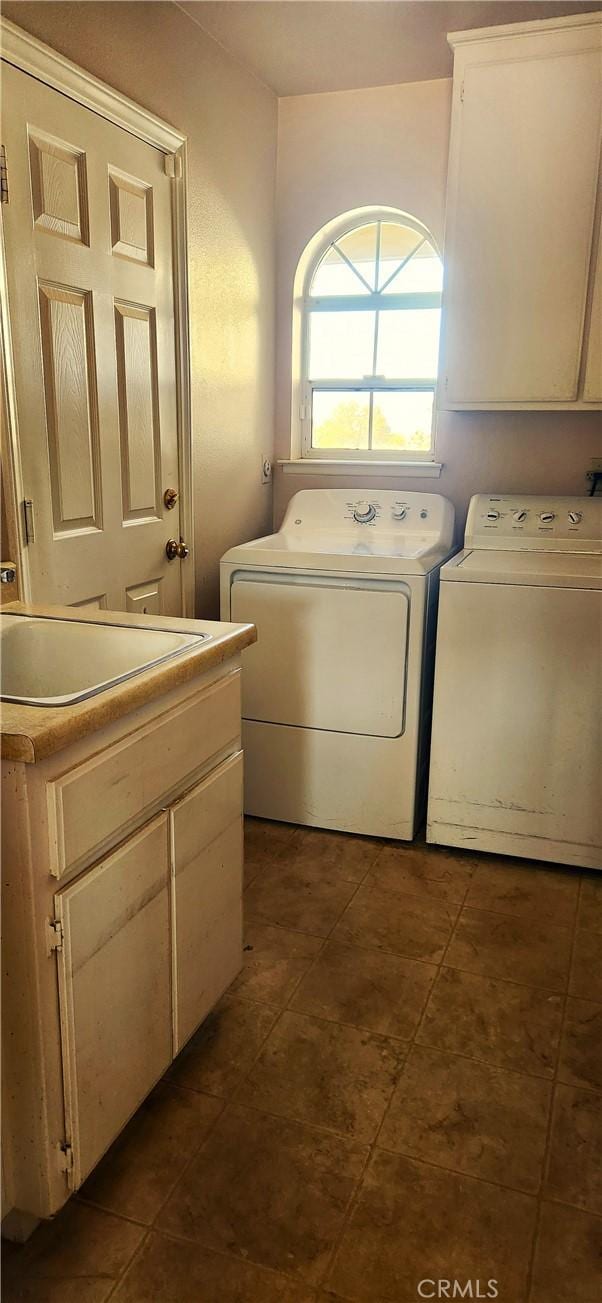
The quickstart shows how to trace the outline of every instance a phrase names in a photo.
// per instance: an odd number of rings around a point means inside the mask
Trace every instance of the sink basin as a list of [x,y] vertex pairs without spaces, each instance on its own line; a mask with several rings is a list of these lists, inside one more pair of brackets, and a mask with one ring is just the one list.
[[0,694],[3,701],[36,706],[63,706],[76,703],[110,688],[123,681],[189,650],[212,635],[168,632],[155,629],[130,628],[125,626],[36,617],[3,612],[0,616]]

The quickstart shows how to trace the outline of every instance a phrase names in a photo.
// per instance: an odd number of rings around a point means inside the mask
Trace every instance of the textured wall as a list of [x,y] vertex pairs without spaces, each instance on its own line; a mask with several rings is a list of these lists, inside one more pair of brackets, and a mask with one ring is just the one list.
[[217,612],[218,558],[232,544],[267,531],[271,517],[271,488],[260,483],[261,452],[272,452],[274,372],[274,203],[277,109],[275,96],[244,70],[174,5],[163,3],[14,3],[3,3],[3,15],[189,135],[189,235],[192,381],[198,614],[210,616]]
[[[279,101],[279,132],[277,206],[278,262],[276,444],[278,457],[290,456],[291,311],[293,278],[298,260],[310,237],[328,220],[349,209],[370,204],[395,206],[419,217],[442,243],[452,81],[438,80],[365,90],[290,97]],[[585,474],[593,457],[600,455],[600,413],[575,412],[441,413],[438,423],[436,457],[445,464],[440,479],[368,478],[370,488],[397,487],[443,493],[455,503],[461,528],[470,496],[475,492],[587,493]],[[278,525],[290,496],[301,488],[351,486],[358,492],[359,478],[284,475],[280,468],[275,481],[275,520]]]

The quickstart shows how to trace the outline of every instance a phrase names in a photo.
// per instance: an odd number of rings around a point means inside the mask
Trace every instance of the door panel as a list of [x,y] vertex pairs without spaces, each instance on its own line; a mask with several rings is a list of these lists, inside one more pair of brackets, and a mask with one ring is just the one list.
[[123,510],[124,523],[140,518],[160,515],[160,440],[158,418],[157,353],[154,309],[115,301],[115,318],[122,476]]
[[182,1048],[242,966],[242,752],[222,765],[171,808],[172,884],[174,1055]]
[[169,536],[179,537],[179,507],[166,514],[162,499],[166,487],[178,487],[177,405],[173,289],[171,183],[164,170],[163,154],[12,66],[3,64],[4,130],[11,175],[11,197],[2,214],[7,250],[10,319],[16,378],[19,441],[24,496],[34,500],[35,540],[24,549],[33,600],[79,605],[104,593],[108,609],[129,609],[128,592],[152,583],[161,614],[181,614],[181,564],[166,561],[165,544]]
[[258,643],[246,651],[243,675],[243,715],[245,719],[344,732],[391,737],[403,732],[405,691],[408,597],[402,585],[382,582],[314,577],[270,577],[267,582],[251,572],[247,578],[243,572],[234,578],[231,594],[232,620],[257,624]]
[[171,1061],[171,1001],[167,814],[162,814],[105,859],[55,896],[55,914],[63,922],[64,940],[59,956],[59,984],[66,1105],[67,1138],[74,1148],[74,1184],[76,1188],[86,1177]]
[[54,534],[76,528],[98,529],[102,527],[98,409],[94,351],[94,331],[92,295],[85,291],[39,283],[40,322],[53,526]]

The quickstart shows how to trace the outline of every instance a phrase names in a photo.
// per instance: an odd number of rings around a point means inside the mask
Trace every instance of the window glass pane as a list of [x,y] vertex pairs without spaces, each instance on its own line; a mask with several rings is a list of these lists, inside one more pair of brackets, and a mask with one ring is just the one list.
[[376,374],[389,379],[431,379],[436,376],[437,370],[440,318],[440,309],[406,309],[382,311],[379,316]]
[[373,405],[372,448],[376,450],[395,450],[430,451],[432,438],[431,432],[434,396],[433,392],[409,392],[374,392]]
[[336,245],[353,265],[371,289],[375,288],[376,278],[377,222],[372,224],[356,228],[336,241]]
[[[442,287],[443,271],[442,262],[431,244],[425,241],[416,252],[394,277],[389,285],[383,290],[383,294],[409,292],[425,292],[440,291]],[[381,277],[381,286],[383,281]]]
[[313,380],[320,379],[360,379],[373,373],[373,361],[375,313],[370,311],[339,311],[335,312],[311,312],[310,317],[310,345],[309,378]]
[[312,280],[310,290],[311,294],[315,296],[368,294],[368,289],[332,245],[319,264]]
[[395,223],[382,222],[381,227],[381,236],[378,284],[380,289],[402,262],[417,249],[424,238],[419,232],[411,228]]
[[314,391],[313,396],[312,425],[312,446],[319,449],[334,448],[353,450],[369,448],[369,394],[364,392],[334,391]]

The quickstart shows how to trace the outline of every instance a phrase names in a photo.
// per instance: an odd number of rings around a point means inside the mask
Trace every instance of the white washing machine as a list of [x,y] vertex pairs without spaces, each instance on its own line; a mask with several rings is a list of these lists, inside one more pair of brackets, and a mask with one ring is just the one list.
[[441,578],[429,788],[427,840],[448,845],[593,868],[602,868],[600,709],[602,666],[602,502],[596,498],[479,496],[471,499],[464,548],[442,569]]
[[258,628],[258,643],[246,652],[243,673],[243,741],[245,752],[245,810],[255,816],[384,837],[411,839],[424,801],[439,568],[451,550],[454,516],[452,505],[440,496],[379,490],[367,501],[356,501],[348,489],[300,491],[292,498],[279,533],[229,550],[221,562],[221,614],[225,620],[252,621]]

